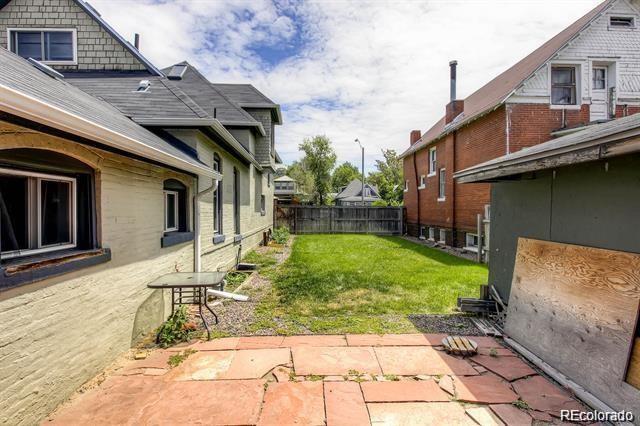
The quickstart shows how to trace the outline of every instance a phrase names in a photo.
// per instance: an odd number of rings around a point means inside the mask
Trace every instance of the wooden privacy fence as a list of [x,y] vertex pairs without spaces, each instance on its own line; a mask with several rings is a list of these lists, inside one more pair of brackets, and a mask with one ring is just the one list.
[[286,226],[293,234],[332,233],[355,233],[389,235],[401,235],[403,231],[403,217],[404,211],[403,207],[337,206],[313,206],[288,205],[284,206],[276,206],[274,217],[274,227]]

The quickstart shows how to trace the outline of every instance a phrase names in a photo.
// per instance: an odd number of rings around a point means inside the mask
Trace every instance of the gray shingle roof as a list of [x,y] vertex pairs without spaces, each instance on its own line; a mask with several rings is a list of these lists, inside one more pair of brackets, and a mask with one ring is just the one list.
[[[135,120],[143,118],[207,118],[208,114],[180,90],[175,87],[171,81],[163,77],[134,75],[124,76],[112,75],[98,76],[94,74],[90,77],[82,77],[76,74],[68,74],[65,80],[89,94],[104,100],[114,106],[125,115]],[[135,92],[141,80],[148,80],[152,84],[146,92]]]
[[[222,124],[230,126],[248,126],[260,128],[261,133],[265,133],[262,125],[241,108],[236,105],[201,74],[197,69],[187,62],[184,61],[175,65],[186,64],[188,67],[180,80],[170,80],[175,85],[192,99],[205,111],[211,116],[215,116]],[[164,68],[164,72],[168,72],[172,67]]]
[[[118,134],[108,133],[114,138],[122,134],[127,140],[123,149],[141,156],[141,152],[152,153],[156,162],[166,160],[167,164],[181,164],[183,170],[193,171],[197,169],[204,174],[210,174],[210,168],[196,159],[132,121],[107,102],[97,99],[65,81],[52,77],[37,69],[26,60],[0,47],[0,86],[13,93],[29,97],[34,103],[48,105],[62,111],[65,117],[76,116],[85,123],[87,128],[96,129],[105,128]],[[13,109],[6,99],[2,99],[0,107],[13,114],[21,109]]]
[[257,89],[252,84],[227,84],[213,83],[214,86],[240,107],[245,108],[265,108],[272,109],[274,116],[274,121],[278,124],[282,124],[282,118],[280,108],[280,106],[274,102]]
[[[354,179],[339,193],[335,197],[336,200],[343,200],[350,201],[356,198],[361,200],[362,185],[362,181],[358,179]],[[377,188],[374,186],[365,183],[365,187],[368,187],[372,191],[370,196],[365,196],[365,201],[374,201],[380,199]]]

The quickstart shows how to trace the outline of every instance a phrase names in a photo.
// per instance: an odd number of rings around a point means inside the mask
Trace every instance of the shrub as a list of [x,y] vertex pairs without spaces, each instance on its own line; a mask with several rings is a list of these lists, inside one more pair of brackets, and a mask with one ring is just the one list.
[[181,304],[160,328],[158,334],[157,342],[161,347],[165,348],[177,343],[188,341],[196,331],[197,327],[193,322],[189,322],[188,319],[187,307]]
[[286,244],[289,238],[290,234],[290,233],[287,227],[283,226],[282,227],[276,228],[274,230],[272,234],[272,237],[274,241],[278,244]]

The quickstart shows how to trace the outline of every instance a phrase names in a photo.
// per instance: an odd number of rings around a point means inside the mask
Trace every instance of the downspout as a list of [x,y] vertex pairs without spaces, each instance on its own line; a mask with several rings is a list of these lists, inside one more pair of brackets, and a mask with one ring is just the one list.
[[[452,210],[452,247],[457,247],[457,240],[456,217],[456,183],[453,177],[454,172],[451,172],[451,188]],[[452,131],[452,170],[455,171],[456,163],[456,150],[457,130]]]
[[421,219],[420,196],[420,192],[418,188],[419,184],[419,180],[417,172],[416,158],[418,150],[413,153],[413,165],[415,182],[415,188],[417,200],[417,212],[418,226],[418,230],[420,233],[421,223]]
[[[197,193],[194,197],[194,239],[194,272],[201,272],[201,238],[200,215],[200,206],[199,208],[200,200],[206,195],[217,190],[219,182],[220,181],[214,178],[212,184],[209,188]],[[196,180],[196,185],[197,187],[198,180]]]

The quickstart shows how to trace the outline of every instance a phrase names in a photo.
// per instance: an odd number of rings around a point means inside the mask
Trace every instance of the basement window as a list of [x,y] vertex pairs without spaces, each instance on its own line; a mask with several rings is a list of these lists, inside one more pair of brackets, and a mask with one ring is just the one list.
[[444,229],[440,229],[439,232],[439,238],[438,243],[445,244],[446,242],[446,230]]
[[635,21],[633,17],[627,16],[610,16],[609,26],[613,28],[635,28]]
[[30,28],[28,29],[9,29],[9,50],[24,58],[32,58],[47,64],[62,65],[73,65],[77,63],[76,40],[76,29],[38,29]]
[[428,240],[431,241],[435,241],[435,228],[431,227],[429,227],[428,230]]
[[554,66],[551,70],[551,103],[554,105],[577,105],[577,100],[576,67],[566,66]]

